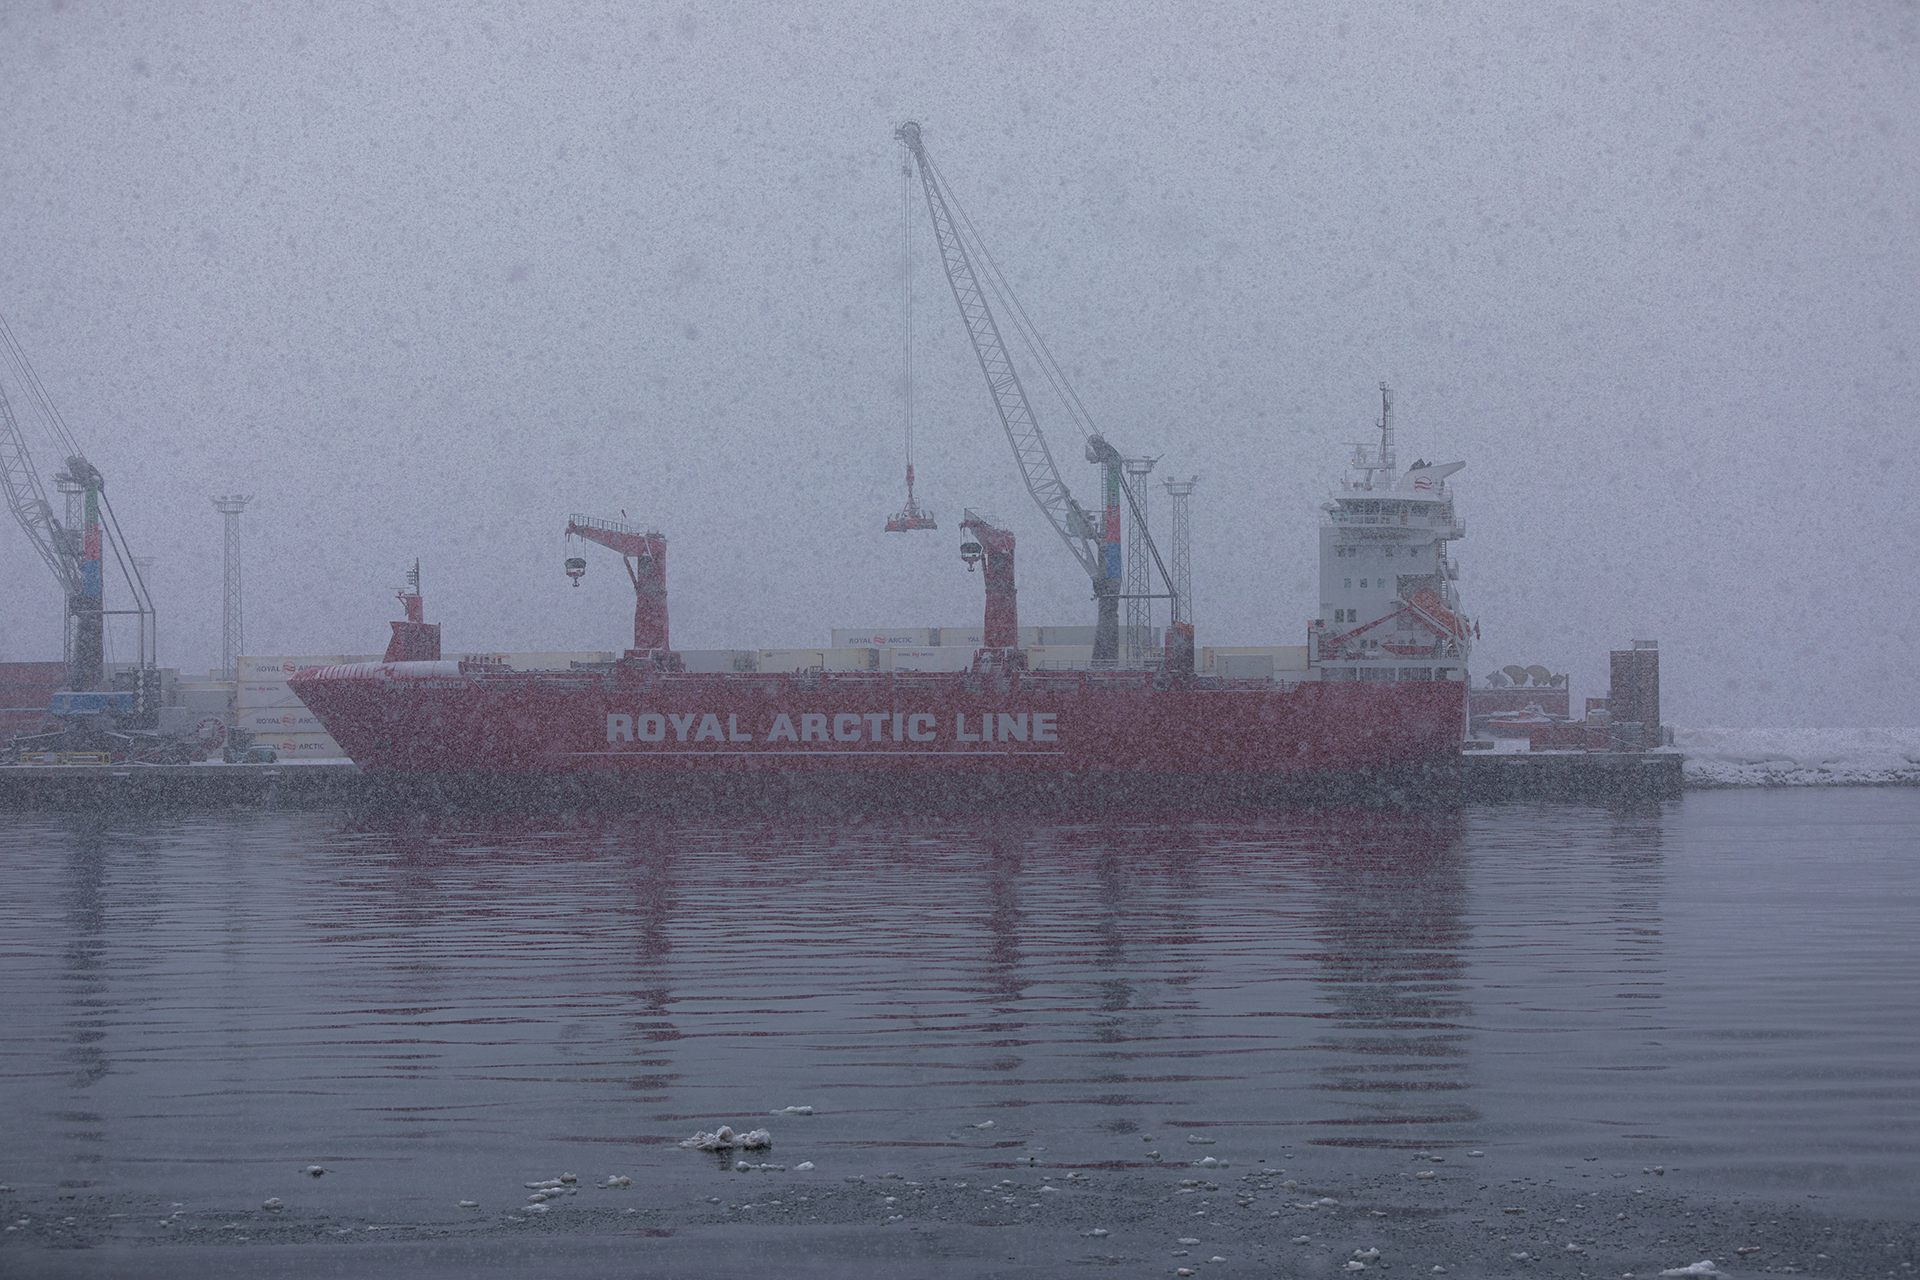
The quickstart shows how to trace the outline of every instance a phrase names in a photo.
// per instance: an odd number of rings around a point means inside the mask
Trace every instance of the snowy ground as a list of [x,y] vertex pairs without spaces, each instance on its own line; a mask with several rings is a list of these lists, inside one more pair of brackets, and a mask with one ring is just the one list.
[[1685,784],[1691,788],[1773,786],[1920,785],[1920,728],[1800,729],[1741,729],[1711,728],[1675,731],[1675,747],[1685,754]]

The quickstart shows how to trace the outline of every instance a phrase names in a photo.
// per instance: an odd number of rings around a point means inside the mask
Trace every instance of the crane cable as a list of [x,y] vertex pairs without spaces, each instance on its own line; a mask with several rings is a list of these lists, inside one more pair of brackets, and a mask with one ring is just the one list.
[[986,266],[985,283],[1013,321],[1017,333],[1072,419],[1085,436],[1097,434],[1091,416],[1061,369],[984,240],[974,226],[964,206],[957,200],[945,175],[928,154],[924,159],[937,180],[974,250]]
[[912,218],[912,158],[910,152],[902,167],[902,207],[904,302],[905,451],[907,471],[911,475],[913,462],[914,406],[914,302]]

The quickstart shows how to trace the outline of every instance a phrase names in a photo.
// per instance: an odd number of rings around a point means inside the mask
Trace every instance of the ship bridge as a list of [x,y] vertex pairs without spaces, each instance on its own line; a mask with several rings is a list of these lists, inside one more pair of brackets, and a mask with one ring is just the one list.
[[1436,464],[1421,460],[1400,471],[1393,450],[1391,392],[1383,386],[1382,436],[1378,446],[1358,445],[1338,488],[1320,510],[1320,611],[1309,631],[1309,662],[1324,680],[1465,680],[1473,628],[1461,614],[1457,589],[1458,567],[1448,553],[1448,544],[1465,536],[1465,522],[1457,514],[1448,478],[1465,467],[1463,460]]

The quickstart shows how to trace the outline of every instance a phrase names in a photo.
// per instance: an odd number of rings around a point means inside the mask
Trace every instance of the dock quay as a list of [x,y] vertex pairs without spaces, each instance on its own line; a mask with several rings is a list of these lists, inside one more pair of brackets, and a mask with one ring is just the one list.
[[1463,753],[1457,767],[1293,780],[1186,777],[1145,783],[1109,775],[1086,775],[1034,785],[987,778],[958,790],[951,778],[926,777],[924,787],[890,775],[779,777],[655,776],[582,774],[518,775],[507,781],[488,775],[394,775],[364,771],[347,761],[252,764],[0,766],[0,811],[183,811],[237,808],[314,810],[342,808],[405,811],[602,808],[795,809],[925,808],[942,812],[986,803],[1035,808],[1187,810],[1206,807],[1250,808],[1315,804],[1386,807],[1539,801],[1598,804],[1654,802],[1678,798],[1682,790],[1682,755],[1671,752]]

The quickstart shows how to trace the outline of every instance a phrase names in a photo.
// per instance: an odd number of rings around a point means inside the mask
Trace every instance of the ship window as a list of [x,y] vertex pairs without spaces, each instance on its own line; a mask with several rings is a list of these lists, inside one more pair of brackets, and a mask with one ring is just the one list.
[[1351,589],[1353,584],[1351,578],[1343,579],[1343,586],[1348,589]]
[[1367,588],[1368,584],[1368,580],[1365,578],[1360,579],[1360,587],[1363,589]]

